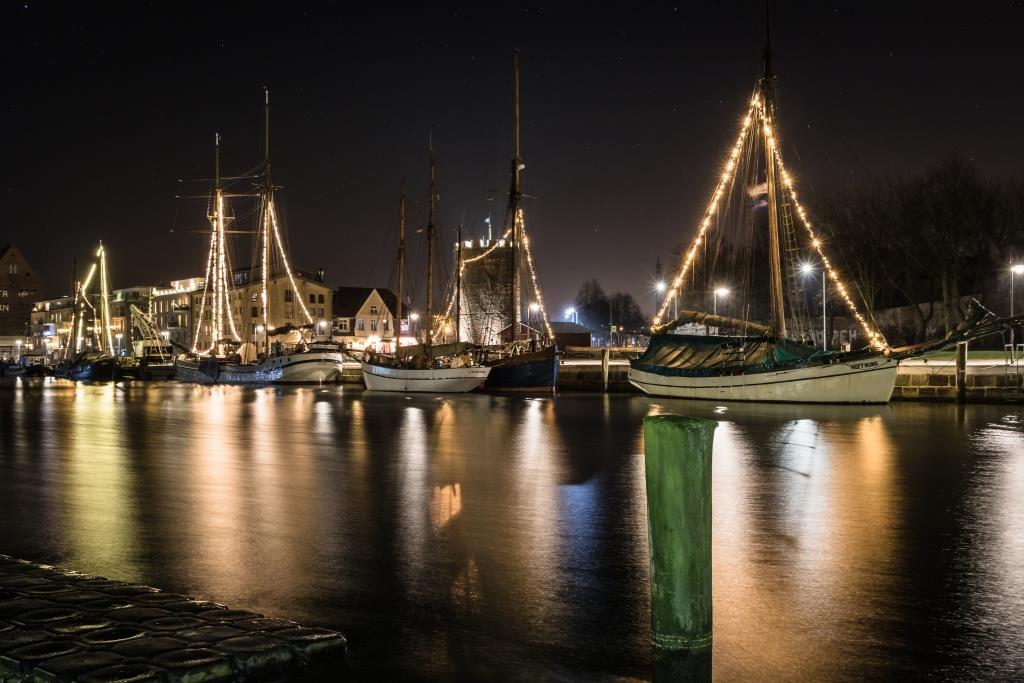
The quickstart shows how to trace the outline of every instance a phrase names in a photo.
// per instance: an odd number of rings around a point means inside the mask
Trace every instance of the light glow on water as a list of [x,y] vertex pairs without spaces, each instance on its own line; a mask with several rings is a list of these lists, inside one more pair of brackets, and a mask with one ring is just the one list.
[[1010,678],[1024,669],[1024,460],[1024,428],[1019,407],[906,404],[860,407],[718,404],[618,395],[582,394],[539,398],[478,395],[405,397],[366,393],[349,387],[268,389],[187,386],[173,383],[98,385],[16,380],[0,387],[0,552],[152,585],[347,632],[355,666],[368,678],[644,680],[650,673],[646,497],[641,420],[647,414],[676,413],[717,420],[713,467],[714,667],[721,680],[869,677]]

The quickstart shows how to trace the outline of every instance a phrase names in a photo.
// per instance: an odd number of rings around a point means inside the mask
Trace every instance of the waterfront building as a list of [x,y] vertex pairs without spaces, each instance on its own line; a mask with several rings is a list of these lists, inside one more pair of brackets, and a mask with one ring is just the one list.
[[194,338],[193,310],[197,310],[201,302],[204,283],[204,277],[193,277],[192,278],[173,280],[166,284],[153,287],[148,311],[157,328],[162,331],[165,337],[178,351],[190,349]]
[[[366,287],[339,287],[334,292],[332,324],[332,335],[334,339],[354,349],[362,350],[368,347],[387,353],[394,350],[396,329],[394,315],[397,308],[397,297],[390,289]],[[402,321],[402,345],[415,343],[413,331],[409,329],[409,317],[405,314]],[[403,314],[410,312],[406,301],[403,305]]]
[[48,364],[58,362],[63,358],[65,349],[72,339],[72,320],[74,313],[74,299],[71,295],[54,299],[34,302],[30,316],[30,342]]
[[42,284],[31,265],[14,245],[0,247],[0,359],[12,360],[19,357],[27,347],[30,322],[34,299],[38,297],[42,289]]
[[[496,240],[481,239],[464,241],[460,252],[463,266],[461,287],[460,328],[459,339],[487,345],[499,344],[502,340],[502,333],[510,327],[514,308],[513,303],[513,272],[514,250],[506,240]],[[523,338],[521,334],[516,338]]]
[[[320,270],[315,274],[295,269],[290,276],[286,273],[273,275],[267,282],[268,312],[267,326],[274,330],[288,326],[299,327],[310,324],[305,312],[311,317],[317,335],[329,335],[333,300],[333,290],[324,283],[324,271]],[[233,286],[230,293],[235,329],[243,341],[254,343],[261,349],[266,342],[266,332],[264,328],[263,307],[261,303],[262,284],[259,269],[249,268],[238,268],[233,271]],[[200,327],[197,348],[204,349],[211,346],[210,333],[212,322],[210,307],[208,302]],[[193,298],[193,311],[198,312],[202,299],[202,289]]]
[[563,350],[570,346],[588,347],[592,345],[592,332],[587,328],[582,325],[572,322],[552,321],[550,324],[554,337],[556,346],[560,349]]

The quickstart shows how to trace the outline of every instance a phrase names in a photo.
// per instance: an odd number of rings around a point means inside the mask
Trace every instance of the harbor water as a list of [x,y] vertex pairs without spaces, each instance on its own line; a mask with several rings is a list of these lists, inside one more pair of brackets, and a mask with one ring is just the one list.
[[6,379],[0,385],[0,553],[207,598],[272,616],[343,630],[349,640],[351,666],[359,680],[641,680],[650,677],[650,620],[642,417],[659,411],[717,419],[713,468],[714,674],[718,680],[909,678],[1024,678],[1024,409],[1020,406],[901,403],[870,407],[718,404],[621,395],[567,393],[549,397],[379,394],[348,386],[297,388],[200,387],[175,383],[78,384],[53,379]]

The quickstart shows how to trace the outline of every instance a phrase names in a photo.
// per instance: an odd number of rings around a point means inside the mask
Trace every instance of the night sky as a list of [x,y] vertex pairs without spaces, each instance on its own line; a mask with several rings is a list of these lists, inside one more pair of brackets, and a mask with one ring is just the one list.
[[[207,237],[179,230],[205,227],[202,202],[175,199],[175,194],[208,192],[208,185],[181,186],[176,179],[211,175],[213,133],[222,132],[225,173],[241,173],[261,160],[261,86],[271,87],[274,172],[295,266],[312,271],[323,266],[331,285],[386,285],[391,274],[399,179],[408,178],[410,228],[425,222],[427,142],[431,132],[438,159],[440,232],[450,241],[463,214],[468,236],[480,236],[488,210],[501,224],[511,152],[512,49],[522,50],[523,182],[538,271],[551,310],[559,312],[583,280],[596,276],[608,291],[629,290],[650,313],[654,263],[692,235],[760,69],[764,27],[762,3],[694,3],[613,10],[506,6],[406,11],[394,4],[377,14],[355,14],[334,6],[287,4],[194,5],[172,2],[65,8],[31,2],[5,4],[0,25],[4,69],[2,181],[6,210],[0,223],[0,244],[15,242],[46,281],[50,297],[69,292],[73,256],[82,263],[99,238],[107,244],[115,288],[202,274]],[[1020,1],[957,4],[779,2],[773,12],[773,36],[784,152],[810,206],[827,192],[880,175],[913,173],[956,152],[992,178],[1019,177],[1024,146],[1023,6]]]

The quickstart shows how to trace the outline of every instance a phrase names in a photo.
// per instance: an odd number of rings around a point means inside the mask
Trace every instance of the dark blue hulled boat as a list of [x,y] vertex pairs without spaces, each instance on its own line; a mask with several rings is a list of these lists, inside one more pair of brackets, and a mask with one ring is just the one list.
[[119,366],[117,359],[109,355],[89,353],[91,354],[81,354],[73,360],[58,367],[57,376],[75,380],[103,381],[114,379]]
[[527,352],[485,364],[492,368],[483,388],[488,391],[554,392],[557,384],[559,362],[556,347],[552,346],[538,351]]

